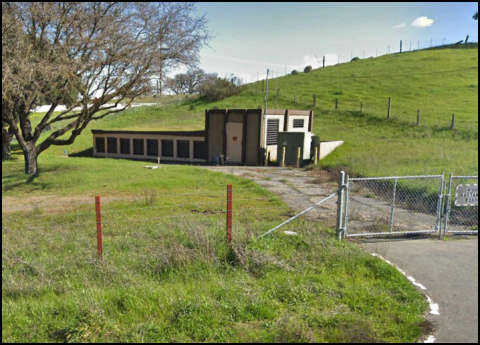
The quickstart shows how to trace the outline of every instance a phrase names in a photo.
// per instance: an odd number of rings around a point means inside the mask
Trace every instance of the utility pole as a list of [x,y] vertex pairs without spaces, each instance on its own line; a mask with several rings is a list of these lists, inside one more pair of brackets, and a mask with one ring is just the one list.
[[269,75],[270,71],[271,70],[267,69],[266,84],[266,89],[265,106],[265,120],[267,114],[266,114],[268,107],[268,103],[269,85]]

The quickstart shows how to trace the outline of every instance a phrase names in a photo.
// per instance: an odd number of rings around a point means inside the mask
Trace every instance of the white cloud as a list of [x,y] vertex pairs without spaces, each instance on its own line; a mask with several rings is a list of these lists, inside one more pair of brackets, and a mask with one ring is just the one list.
[[401,29],[406,27],[406,23],[401,23],[401,24],[394,26],[393,29]]
[[429,27],[433,25],[434,21],[434,20],[429,18],[425,16],[424,16],[416,19],[410,26],[417,27],[423,28],[424,27]]

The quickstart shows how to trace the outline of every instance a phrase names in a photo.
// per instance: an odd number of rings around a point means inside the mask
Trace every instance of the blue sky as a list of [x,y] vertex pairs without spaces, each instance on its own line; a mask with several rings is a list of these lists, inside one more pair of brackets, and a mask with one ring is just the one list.
[[392,52],[399,51],[399,42],[403,39],[405,49],[410,49],[410,41],[415,49],[420,40],[423,47],[428,44],[433,37],[435,43],[460,41],[469,35],[478,41],[478,22],[473,21],[472,16],[478,9],[478,2],[360,3],[309,3],[251,3],[247,2],[225,3],[200,2],[197,6],[198,12],[206,14],[209,21],[209,27],[214,37],[210,43],[210,47],[201,51],[201,67],[208,72],[216,72],[222,75],[229,73],[245,78],[249,82],[254,81],[259,73],[260,78],[264,77],[267,67],[281,74],[311,64],[317,68],[316,54],[320,59],[325,54],[329,64],[348,61],[354,56],[373,56],[386,54],[389,45]]

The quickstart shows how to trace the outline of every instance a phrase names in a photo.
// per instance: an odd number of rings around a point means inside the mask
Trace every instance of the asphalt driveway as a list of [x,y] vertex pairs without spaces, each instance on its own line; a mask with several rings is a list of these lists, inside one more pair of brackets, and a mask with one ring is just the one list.
[[472,240],[459,240],[443,241],[427,239],[425,240],[408,240],[370,243],[362,245],[369,252],[378,254],[388,260],[414,278],[428,289],[427,293],[440,307],[440,316],[430,318],[436,326],[436,337],[438,343],[478,343],[478,239]]

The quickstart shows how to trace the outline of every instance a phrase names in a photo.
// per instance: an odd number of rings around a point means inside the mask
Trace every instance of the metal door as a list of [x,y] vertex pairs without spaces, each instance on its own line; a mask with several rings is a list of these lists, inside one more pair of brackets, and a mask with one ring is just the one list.
[[237,123],[229,122],[226,129],[227,141],[227,161],[233,163],[242,163],[243,126],[243,123]]

